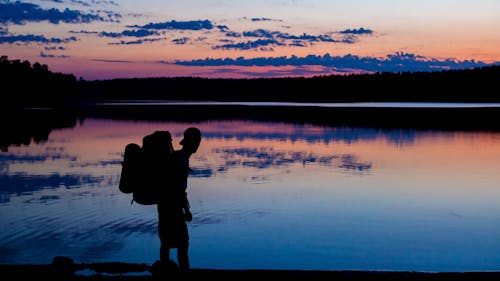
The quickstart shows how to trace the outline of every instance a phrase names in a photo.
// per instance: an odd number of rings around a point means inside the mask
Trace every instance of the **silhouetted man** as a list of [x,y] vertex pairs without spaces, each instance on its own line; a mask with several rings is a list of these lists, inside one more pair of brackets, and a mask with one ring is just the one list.
[[160,251],[160,261],[163,267],[170,265],[170,249],[177,248],[177,261],[181,271],[188,271],[190,267],[188,254],[189,238],[188,230],[186,221],[191,221],[192,217],[186,191],[187,187],[187,179],[190,171],[189,164],[189,159],[191,155],[197,151],[201,141],[201,133],[199,129],[194,127],[190,127],[184,131],[184,137],[181,141],[182,149],[173,152],[172,158],[171,177],[172,181],[169,190],[166,190],[161,197],[158,204],[158,214],[159,218],[158,229],[161,244]]

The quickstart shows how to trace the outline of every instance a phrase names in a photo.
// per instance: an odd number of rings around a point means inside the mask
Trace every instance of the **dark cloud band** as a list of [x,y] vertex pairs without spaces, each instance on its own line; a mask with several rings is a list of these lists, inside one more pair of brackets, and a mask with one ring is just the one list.
[[54,8],[44,9],[38,5],[30,3],[17,2],[0,3],[0,23],[5,24],[13,24],[22,25],[28,22],[36,22],[47,21],[54,24],[65,23],[88,23],[94,21],[117,21],[121,16],[117,13],[106,11],[98,11],[90,13],[86,13],[76,10],[72,10],[67,8],[62,11]]
[[145,25],[139,26],[137,25],[129,27],[148,29],[154,29],[158,30],[162,29],[173,30],[200,30],[205,29],[210,30],[214,28],[214,26],[211,21],[207,20],[184,21],[177,21],[173,20],[168,22],[154,23],[150,23]]
[[370,72],[382,72],[387,71],[391,72],[398,71],[435,71],[445,69],[463,69],[475,67],[480,67],[489,65],[483,62],[467,60],[463,61],[448,59],[442,60],[420,56],[414,54],[404,53],[397,53],[395,54],[390,54],[383,58],[367,57],[362,57],[350,54],[343,56],[333,56],[326,54],[322,56],[314,55],[310,55],[303,57],[292,56],[288,57],[270,57],[248,58],[241,57],[236,59],[230,58],[224,58],[216,59],[210,58],[185,61],[176,61],[175,63],[179,65],[192,66],[293,66],[322,66],[334,68],[340,71],[347,71],[358,70]]
[[0,36],[0,44],[4,44],[23,43],[21,42],[28,43],[47,43],[45,44],[53,43],[58,44],[63,43],[67,43],[73,41],[77,41],[79,40],[75,37],[63,38],[48,38],[42,35],[39,35],[28,34],[24,35],[18,35]]

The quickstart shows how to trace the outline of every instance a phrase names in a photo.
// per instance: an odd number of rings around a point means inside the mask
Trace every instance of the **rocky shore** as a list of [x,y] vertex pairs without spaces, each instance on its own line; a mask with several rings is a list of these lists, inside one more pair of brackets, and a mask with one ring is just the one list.
[[332,271],[310,270],[261,270],[257,269],[245,270],[233,270],[193,269],[189,272],[183,273],[174,269],[166,270],[160,270],[157,265],[137,264],[117,262],[82,264],[75,264],[72,259],[64,257],[54,257],[52,264],[42,265],[0,265],[0,273],[3,280],[66,280],[89,281],[101,280],[106,281],[141,281],[170,280],[198,278],[213,280],[234,280],[246,278],[262,279],[299,280],[352,280],[385,281],[399,280],[418,281],[437,281],[494,280],[500,280],[500,271],[482,272],[423,272],[401,271]]

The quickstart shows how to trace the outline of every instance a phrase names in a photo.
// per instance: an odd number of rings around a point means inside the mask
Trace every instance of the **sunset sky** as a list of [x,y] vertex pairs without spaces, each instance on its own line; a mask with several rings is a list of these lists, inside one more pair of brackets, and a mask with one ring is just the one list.
[[88,80],[134,77],[198,76],[203,77],[268,77],[301,76],[382,71],[422,71],[446,69],[459,69],[500,63],[500,0],[349,0],[255,0],[251,1],[231,0],[74,0],[10,1],[0,0],[0,56],[47,64],[52,71],[70,73]]

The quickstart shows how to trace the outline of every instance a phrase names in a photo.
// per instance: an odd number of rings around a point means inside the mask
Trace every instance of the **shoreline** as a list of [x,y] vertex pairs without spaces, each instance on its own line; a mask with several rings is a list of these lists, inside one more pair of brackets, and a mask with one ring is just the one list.
[[396,271],[344,270],[305,270],[283,269],[216,269],[194,268],[185,273],[174,271],[158,273],[154,265],[118,262],[110,262],[83,264],[75,264],[72,259],[65,257],[55,257],[51,264],[0,264],[0,275],[5,281],[7,276],[11,279],[24,280],[28,279],[48,280],[115,281],[121,280],[130,281],[164,280],[173,277],[187,277],[216,278],[220,280],[243,278],[268,278],[300,280],[368,280],[379,281],[404,280],[421,281],[474,280],[500,280],[500,271],[480,271],[444,272]]
[[463,107],[441,107],[437,108],[421,106],[410,107],[388,106],[384,107],[360,106],[333,107],[307,106],[281,106],[274,104],[269,104],[265,106],[261,106],[242,104],[215,104],[209,105],[189,103],[190,104],[139,104],[129,105],[104,104],[83,108],[80,115],[81,119],[92,118],[110,118],[124,120],[159,120],[196,122],[204,120],[235,120],[246,119],[265,122],[281,122],[302,124],[307,123],[320,126],[336,127],[341,126],[383,128],[419,129],[426,130],[432,129],[441,130],[477,130],[500,131],[500,123],[496,121],[500,115],[500,107],[481,107],[477,106]]
[[272,270],[251,269],[243,270],[205,269],[192,269],[187,273],[168,273],[159,278],[147,272],[133,274],[129,273],[118,273],[112,274],[104,272],[97,272],[89,274],[73,273],[67,273],[59,270],[50,265],[0,265],[0,275],[4,281],[13,279],[22,280],[67,280],[96,281],[96,280],[111,281],[143,281],[165,279],[175,276],[187,276],[191,278],[199,277],[208,279],[215,278],[219,280],[235,280],[238,278],[267,278],[301,280],[346,280],[389,281],[393,280],[452,281],[476,281],[485,280],[487,281],[500,280],[500,271],[462,272],[425,272],[403,271],[346,271],[304,270],[294,270],[290,269],[282,270],[278,269]]

